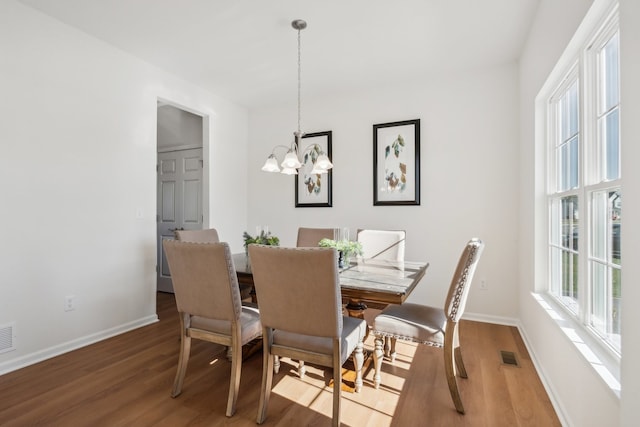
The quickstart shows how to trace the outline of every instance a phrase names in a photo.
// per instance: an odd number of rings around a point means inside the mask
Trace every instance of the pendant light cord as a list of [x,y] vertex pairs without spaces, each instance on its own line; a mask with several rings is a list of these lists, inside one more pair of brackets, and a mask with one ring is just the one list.
[[298,134],[301,134],[301,29],[298,29],[298,89],[297,87],[298,93],[298,126],[297,131],[298,129]]

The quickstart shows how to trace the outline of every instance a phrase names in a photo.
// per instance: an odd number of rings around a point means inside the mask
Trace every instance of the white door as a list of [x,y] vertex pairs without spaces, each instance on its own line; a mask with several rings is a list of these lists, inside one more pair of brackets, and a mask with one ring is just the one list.
[[178,229],[193,230],[202,228],[203,217],[202,194],[202,148],[191,149],[158,153],[157,196],[157,241],[158,245],[157,256],[158,263],[157,272],[157,287],[158,291],[174,293],[169,270],[162,244],[165,239],[174,239],[174,231]]

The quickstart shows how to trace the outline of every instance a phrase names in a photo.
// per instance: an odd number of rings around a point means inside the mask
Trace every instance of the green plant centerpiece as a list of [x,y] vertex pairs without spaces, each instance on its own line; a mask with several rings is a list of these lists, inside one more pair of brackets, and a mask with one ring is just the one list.
[[348,239],[336,240],[324,238],[317,244],[321,247],[327,247],[334,248],[338,251],[339,257],[338,261],[339,263],[339,268],[344,268],[349,265],[349,261],[351,256],[356,255],[362,255],[363,253],[361,242],[346,240]]
[[271,232],[266,232],[262,230],[259,235],[254,237],[250,235],[245,231],[243,234],[245,253],[248,253],[248,246],[251,244],[259,244],[273,246],[279,246],[279,238],[275,236],[271,235]]

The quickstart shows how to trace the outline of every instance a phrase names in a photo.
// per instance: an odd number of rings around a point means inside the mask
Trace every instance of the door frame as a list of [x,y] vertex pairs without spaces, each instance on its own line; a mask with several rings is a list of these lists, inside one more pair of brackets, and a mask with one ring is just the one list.
[[[158,153],[165,150],[160,150],[158,146],[157,124],[157,109],[163,105],[169,105],[174,107],[201,117],[202,119],[202,168],[202,225],[203,229],[210,228],[210,223],[209,219],[210,209],[209,197],[210,191],[210,172],[209,167],[211,127],[211,120],[210,115],[192,107],[158,96],[155,105],[156,110],[154,116],[156,121],[155,126],[156,157],[155,161],[158,166]],[[154,181],[155,185],[156,233],[156,248],[159,244],[157,234],[157,223],[159,214],[157,210],[158,203],[157,172]],[[201,148],[186,144],[183,146],[172,147],[171,150],[182,149]],[[156,290],[157,288],[157,271],[162,260],[158,258],[158,251],[156,250]]]

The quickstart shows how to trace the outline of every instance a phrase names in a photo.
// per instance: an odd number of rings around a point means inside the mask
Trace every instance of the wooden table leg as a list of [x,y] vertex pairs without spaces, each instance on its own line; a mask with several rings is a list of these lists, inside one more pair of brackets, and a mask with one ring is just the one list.
[[367,305],[363,302],[359,300],[354,299],[350,299],[346,307],[350,317],[358,318],[360,319],[364,319],[364,312],[367,308]]

